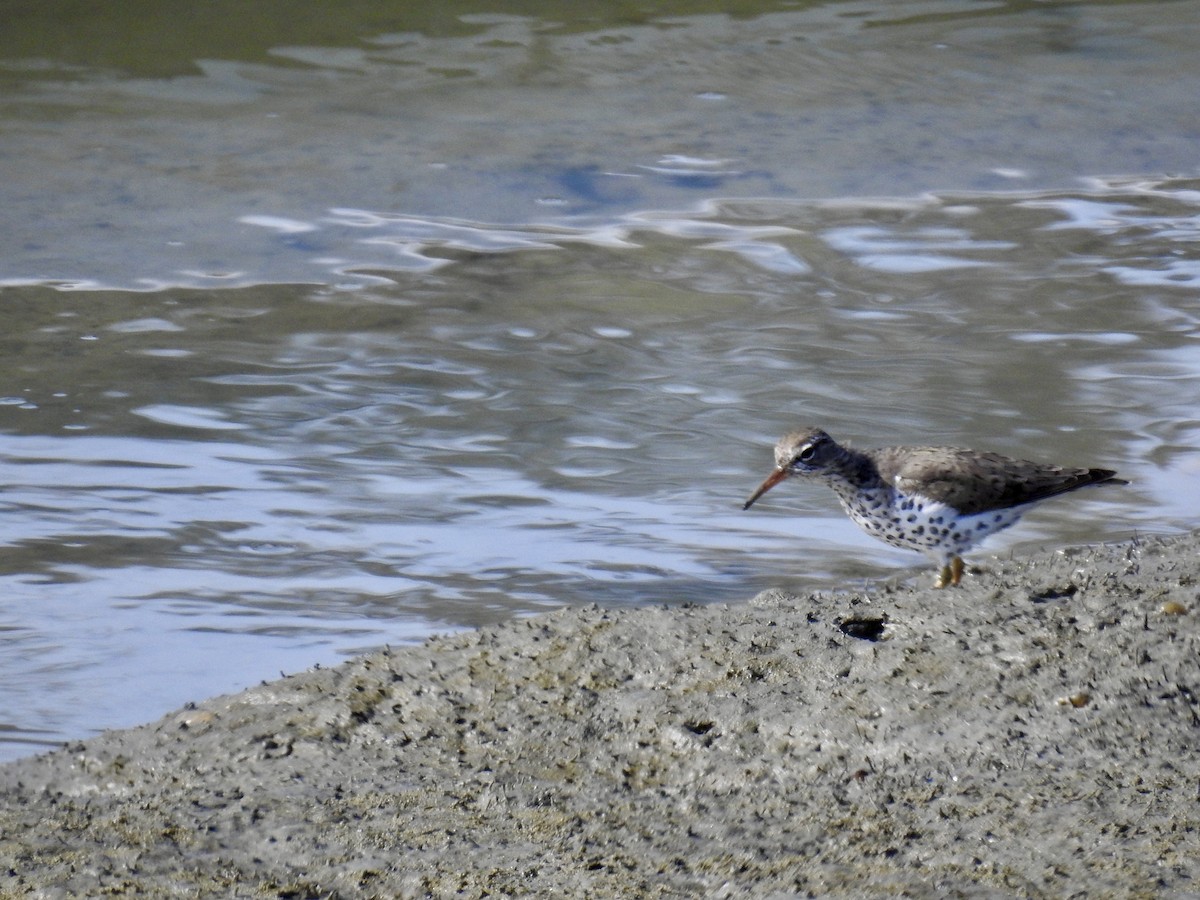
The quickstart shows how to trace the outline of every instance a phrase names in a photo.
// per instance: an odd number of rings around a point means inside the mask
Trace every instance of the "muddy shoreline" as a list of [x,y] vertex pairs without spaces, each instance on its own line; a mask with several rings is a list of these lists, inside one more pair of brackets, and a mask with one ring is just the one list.
[[6,896],[444,897],[559,896],[715,897],[812,895],[963,896],[1160,896],[1200,890],[1200,640],[1200,536],[1192,535],[1004,561],[981,558],[959,590],[933,591],[925,578],[859,593],[763,594],[743,604],[609,610],[578,606],[357,659],[198,704],[143,727],[115,732],[0,767],[0,893]]

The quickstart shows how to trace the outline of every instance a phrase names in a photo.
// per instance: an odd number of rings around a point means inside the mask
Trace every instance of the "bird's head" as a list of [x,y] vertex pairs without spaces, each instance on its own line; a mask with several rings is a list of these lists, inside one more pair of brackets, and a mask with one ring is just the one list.
[[747,509],[762,495],[776,485],[790,477],[797,476],[810,476],[825,471],[842,449],[824,431],[814,428],[806,428],[785,435],[777,444],[774,451],[776,467],[743,505],[743,509]]

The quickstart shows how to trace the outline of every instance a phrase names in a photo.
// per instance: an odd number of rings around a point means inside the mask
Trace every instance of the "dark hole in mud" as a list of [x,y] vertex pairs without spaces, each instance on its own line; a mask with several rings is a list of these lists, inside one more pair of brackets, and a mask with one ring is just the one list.
[[853,616],[840,621],[837,626],[842,633],[853,638],[875,642],[880,639],[887,623],[886,616]]
[[1078,587],[1072,583],[1064,587],[1059,587],[1049,588],[1031,595],[1030,600],[1035,603],[1043,603],[1072,597],[1077,593]]

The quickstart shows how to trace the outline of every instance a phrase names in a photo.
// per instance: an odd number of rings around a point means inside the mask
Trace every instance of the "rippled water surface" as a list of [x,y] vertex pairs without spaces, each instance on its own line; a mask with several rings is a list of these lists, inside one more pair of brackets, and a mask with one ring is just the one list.
[[985,548],[1003,553],[1191,529],[1199,496],[1200,179],[1197,174],[1196,60],[1181,27],[1200,16],[1190,4],[829,4],[749,5],[737,18],[660,6],[616,19],[605,4],[564,21],[532,3],[485,15],[465,4],[380,18],[352,4],[330,21],[248,22],[236,37],[198,27],[146,57],[132,23],[85,50],[47,40],[34,13],[0,46],[7,148],[0,151],[8,250],[0,265],[0,648],[0,758],[154,717],[182,703],[365,649],[571,603],[740,602],[765,587],[825,588],[931,575],[924,561],[861,536],[823,489],[787,484],[744,513],[740,503],[771,467],[770,444],[792,424],[811,421],[856,444],[923,441],[976,445],[1032,458],[1118,467],[1134,484],[1051,503]]

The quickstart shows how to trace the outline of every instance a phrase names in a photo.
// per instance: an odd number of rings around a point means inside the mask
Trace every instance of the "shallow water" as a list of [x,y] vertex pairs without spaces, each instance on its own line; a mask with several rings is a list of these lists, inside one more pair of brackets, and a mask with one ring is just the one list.
[[1180,36],[1199,13],[1186,3],[1082,6],[906,3],[749,6],[738,19],[658,8],[634,22],[586,7],[566,23],[534,7],[382,24],[352,6],[341,20],[254,28],[222,42],[207,29],[148,60],[121,45],[35,55],[5,45],[3,220],[13,240],[0,270],[0,458],[3,468],[0,757],[155,716],[184,702],[365,649],[569,603],[737,602],[770,585],[804,589],[931,575],[922,560],[862,537],[821,488],[784,485],[744,514],[739,505],[771,466],[770,443],[796,422],[815,422],[853,443],[954,442],[1059,462],[1115,466],[1135,484],[1051,503],[984,549],[1006,553],[1191,528],[1200,488],[1196,463],[1200,214],[1194,128],[1197,61]]

